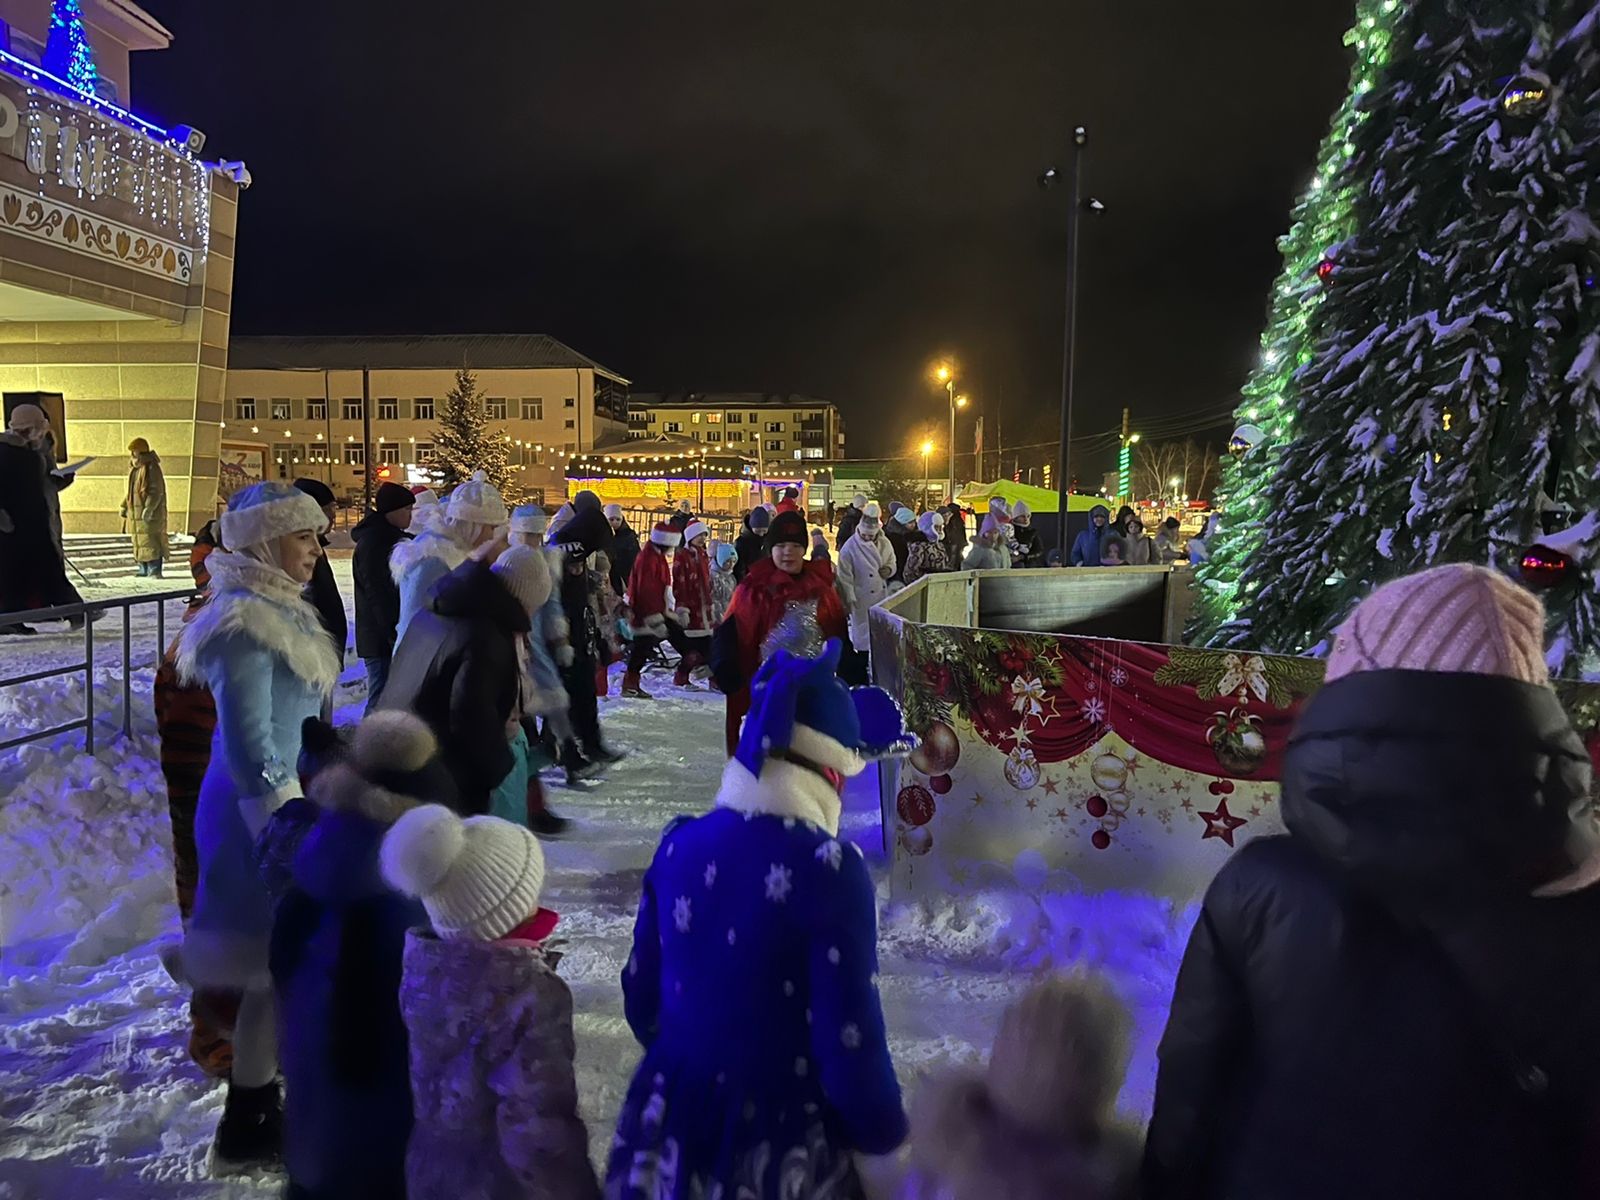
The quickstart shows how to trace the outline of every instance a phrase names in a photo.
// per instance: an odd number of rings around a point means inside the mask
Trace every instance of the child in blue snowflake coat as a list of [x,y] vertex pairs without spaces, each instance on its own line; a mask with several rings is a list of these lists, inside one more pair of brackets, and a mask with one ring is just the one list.
[[910,750],[894,703],[879,689],[846,690],[835,675],[841,647],[835,640],[817,660],[778,651],[763,665],[752,687],[752,708],[711,814],[670,824],[644,881],[631,956],[623,974],[626,1017],[646,1051],[625,1099],[609,1163],[606,1195],[615,1200],[688,1200],[708,1196],[845,1200],[862,1195],[851,1154],[887,1154],[902,1142],[907,1128],[876,986],[876,907],[874,887],[860,850],[837,836],[843,784],[872,758]]

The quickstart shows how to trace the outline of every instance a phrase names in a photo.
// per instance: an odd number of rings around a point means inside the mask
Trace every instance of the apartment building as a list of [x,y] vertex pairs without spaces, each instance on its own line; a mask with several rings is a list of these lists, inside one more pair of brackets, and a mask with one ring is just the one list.
[[552,337],[541,335],[397,335],[366,337],[233,337],[227,382],[227,435],[265,443],[267,474],[287,479],[308,475],[323,479],[347,499],[361,495],[368,465],[398,481],[428,482],[442,406],[462,366],[473,371],[490,425],[509,438],[512,464],[520,471],[522,500],[553,502],[565,497],[566,464],[575,454],[626,441],[629,406],[628,380]]
[[767,462],[777,459],[799,461],[844,458],[845,424],[835,404],[808,396],[753,393],[635,393],[631,399],[627,437],[633,440],[659,437],[664,434],[682,436]]

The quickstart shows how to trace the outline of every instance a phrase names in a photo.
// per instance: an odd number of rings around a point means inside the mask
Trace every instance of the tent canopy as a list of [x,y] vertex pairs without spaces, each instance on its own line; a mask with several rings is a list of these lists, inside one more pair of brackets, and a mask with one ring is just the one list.
[[[957,497],[964,506],[980,509],[986,508],[990,500],[997,495],[1013,506],[1020,499],[1035,513],[1056,513],[1058,509],[1058,496],[1055,491],[1007,480],[1002,480],[983,485],[971,485]],[[1110,505],[1101,497],[1071,493],[1068,497],[1068,513],[1086,513],[1097,505]]]

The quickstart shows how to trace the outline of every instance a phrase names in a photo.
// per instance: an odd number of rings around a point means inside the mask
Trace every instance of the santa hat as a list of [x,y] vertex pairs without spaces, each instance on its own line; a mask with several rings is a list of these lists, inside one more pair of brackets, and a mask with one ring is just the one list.
[[435,505],[439,505],[439,498],[433,490],[425,485],[414,485],[410,489],[415,497],[415,504],[419,507]]
[[751,774],[759,778],[770,757],[803,759],[805,765],[850,777],[862,772],[869,761],[911,753],[918,740],[904,729],[900,710],[888,693],[877,687],[849,689],[836,676],[842,648],[837,639],[829,641],[819,658],[806,658],[778,648],[760,667],[751,685],[751,707],[745,719],[734,759]]
[[230,550],[239,551],[252,546],[262,545],[292,534],[308,531],[323,532],[328,526],[327,516],[314,498],[289,484],[276,481],[262,481],[235,493],[220,520],[223,542]]
[[676,547],[682,539],[679,530],[668,522],[662,521],[655,524],[650,535],[650,542],[659,547],[667,548]]
[[690,521],[683,531],[683,544],[692,544],[699,536],[710,533],[709,527],[700,520],[696,519]]
[[545,871],[544,855],[535,835],[520,825],[492,816],[461,817],[446,807],[430,803],[403,815],[384,838],[380,855],[383,877],[400,892],[420,899],[438,936],[449,939],[496,940],[522,925],[538,912]]
[[480,470],[469,480],[461,484],[451,493],[447,505],[448,516],[455,524],[473,524],[496,527],[506,524],[508,515],[504,501],[499,492],[488,480],[486,473]]

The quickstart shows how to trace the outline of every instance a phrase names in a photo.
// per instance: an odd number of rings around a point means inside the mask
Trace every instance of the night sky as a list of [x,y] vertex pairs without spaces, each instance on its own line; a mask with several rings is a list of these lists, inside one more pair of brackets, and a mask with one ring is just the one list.
[[851,454],[905,454],[945,410],[925,370],[940,351],[957,357],[965,389],[991,414],[1000,402],[1006,443],[1054,440],[1058,406],[1064,240],[1063,196],[1036,188],[1040,168],[1062,160],[1074,123],[1091,130],[1086,189],[1108,207],[1084,232],[1077,431],[1109,430],[1131,406],[1134,425],[1227,404],[1250,366],[1277,260],[1274,245],[1344,86],[1350,0],[1123,0],[852,0],[819,4],[658,2],[497,3],[144,0],[176,37],[171,51],[135,55],[134,108],[164,123],[191,123],[209,134],[206,155],[246,161],[256,181],[241,203],[234,323],[236,332],[547,332],[652,390],[798,391],[838,401],[849,422]]

